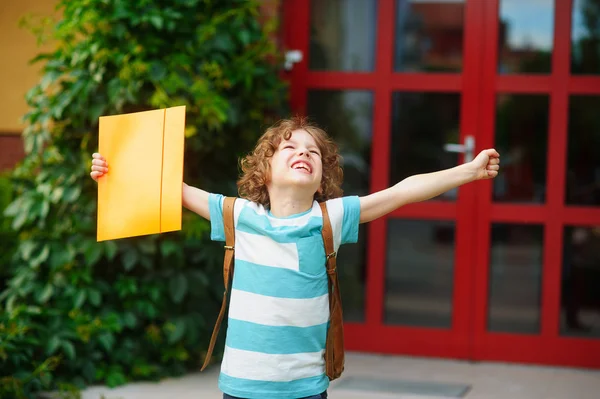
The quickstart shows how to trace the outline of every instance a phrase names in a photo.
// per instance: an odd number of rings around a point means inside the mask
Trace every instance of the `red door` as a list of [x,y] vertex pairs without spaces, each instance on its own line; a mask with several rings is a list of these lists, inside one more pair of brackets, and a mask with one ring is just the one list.
[[[459,358],[600,366],[600,325],[594,325],[595,294],[578,295],[596,278],[593,266],[584,274],[570,264],[582,257],[580,246],[563,246],[565,234],[579,237],[589,247],[595,238],[600,219],[599,203],[577,194],[590,180],[574,180],[567,191],[567,172],[583,167],[577,155],[567,162],[566,143],[572,143],[569,154],[579,154],[580,141],[591,140],[584,132],[599,126],[577,115],[567,136],[569,97],[584,111],[593,108],[598,97],[580,97],[579,93],[600,95],[599,77],[578,77],[569,72],[571,11],[570,1],[553,2],[499,0],[289,0],[284,2],[285,45],[288,49],[292,110],[311,117],[337,140],[344,159],[345,193],[362,195],[389,187],[409,175],[447,168],[462,163],[483,148],[496,146],[501,152],[503,171],[496,181],[471,184],[427,202],[406,206],[360,229],[359,243],[340,250],[340,275],[346,322],[347,348],[351,350]],[[550,38],[544,37],[548,24],[531,28],[531,20],[547,19],[550,14]],[[599,170],[590,183],[598,184],[600,169],[593,149],[588,160]],[[583,330],[571,328],[579,313]],[[591,249],[587,262],[596,255]]]
[[476,249],[473,270],[475,277],[473,358],[590,367],[600,367],[600,219],[600,62],[600,49],[590,47],[591,42],[598,40],[597,22],[600,17],[600,3],[595,0],[560,0],[536,1],[486,0],[483,19],[485,29],[482,70],[479,144],[484,147],[495,145],[502,153],[503,177],[491,185],[477,185]]

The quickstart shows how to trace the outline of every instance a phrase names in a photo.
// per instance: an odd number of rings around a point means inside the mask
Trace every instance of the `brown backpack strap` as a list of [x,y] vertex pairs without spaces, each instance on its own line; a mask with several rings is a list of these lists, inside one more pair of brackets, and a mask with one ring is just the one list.
[[330,323],[327,335],[325,356],[326,366],[326,373],[329,379],[333,380],[341,376],[344,369],[344,342],[343,319],[342,305],[337,272],[336,265],[336,253],[334,249],[333,236],[331,225],[326,204],[324,201],[320,206],[322,210],[323,220],[322,234],[325,248],[326,258],[326,265],[328,277],[330,316]]
[[221,308],[213,331],[209,346],[201,371],[203,371],[209,364],[221,324],[224,317],[227,306],[227,299],[230,279],[233,274],[234,246],[235,242],[234,213],[234,205],[236,198],[232,197],[227,197],[224,199],[223,210],[223,219],[226,242],[225,249],[224,264],[223,269],[224,285],[225,289]]

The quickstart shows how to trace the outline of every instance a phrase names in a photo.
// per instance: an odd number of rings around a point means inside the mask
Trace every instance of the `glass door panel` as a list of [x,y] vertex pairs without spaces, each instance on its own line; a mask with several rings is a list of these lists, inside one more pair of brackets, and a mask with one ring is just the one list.
[[502,165],[502,172],[494,182],[493,197],[494,201],[509,203],[544,203],[546,199],[546,180],[549,109],[549,100],[548,95],[531,95],[500,94],[496,98],[495,147],[501,153]]
[[491,229],[491,239],[489,283],[488,296],[489,311],[488,316],[488,331],[498,332],[538,334],[541,328],[541,289],[543,258],[543,226],[534,225],[502,224],[494,223]]
[[600,46],[597,45],[600,38],[600,3],[596,0],[573,0],[572,15],[571,44],[571,73],[579,75],[600,75]]
[[394,53],[394,70],[398,72],[460,72],[463,68],[464,21],[465,17],[465,0],[448,1],[444,0],[396,0],[396,27]]
[[[390,186],[412,175],[431,172],[453,167],[458,164],[459,158],[457,154],[444,151],[444,145],[448,143],[458,143],[460,139],[460,118],[461,96],[457,93],[411,92],[393,92],[392,97],[392,108],[390,160]],[[435,200],[456,201],[457,190],[453,190],[436,198]]]
[[553,46],[554,8],[554,0],[500,0],[500,18],[498,26],[499,45],[498,54],[498,72],[503,74],[526,73],[536,73],[547,74],[551,72],[551,61]]
[[369,72],[374,70],[376,33],[377,0],[310,0],[310,40],[309,69],[315,71],[354,71]]
[[384,323],[391,325],[399,325],[450,329],[452,325],[452,309],[454,285],[455,231],[455,223],[447,221],[434,221],[389,219],[387,226],[387,259],[386,266]]

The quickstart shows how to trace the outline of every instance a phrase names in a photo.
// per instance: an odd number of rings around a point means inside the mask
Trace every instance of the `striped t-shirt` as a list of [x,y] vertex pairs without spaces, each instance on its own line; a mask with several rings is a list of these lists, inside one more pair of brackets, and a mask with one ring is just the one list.
[[[231,295],[225,351],[219,379],[219,388],[229,395],[242,398],[270,398],[289,399],[316,395],[326,390],[329,384],[325,371],[324,353],[329,318],[328,283],[325,265],[325,252],[322,237],[322,212],[316,200],[311,210],[285,218],[276,218],[261,205],[239,198],[234,206],[235,240],[235,263]],[[343,243],[357,242],[360,211],[359,197],[345,197],[326,201],[332,227],[335,251]],[[225,241],[222,210],[224,196],[211,193],[209,200],[212,240]]]

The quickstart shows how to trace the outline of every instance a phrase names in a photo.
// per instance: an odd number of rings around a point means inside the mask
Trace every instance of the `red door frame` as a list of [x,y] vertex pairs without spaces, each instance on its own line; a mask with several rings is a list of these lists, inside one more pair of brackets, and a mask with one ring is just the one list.
[[[600,210],[563,206],[566,153],[567,106],[569,93],[600,94],[600,78],[569,77],[571,9],[571,0],[556,1],[554,50],[551,76],[496,76],[497,52],[498,0],[466,0],[462,74],[394,73],[393,68],[395,0],[378,0],[377,41],[375,71],[363,73],[333,72],[315,72],[308,69],[310,1],[306,0],[286,0],[284,4],[284,42],[287,48],[301,50],[305,58],[286,74],[291,83],[291,107],[296,113],[305,114],[308,89],[362,89],[374,92],[371,192],[389,187],[389,147],[391,139],[391,100],[393,91],[452,92],[461,94],[461,141],[467,134],[476,134],[477,150],[494,145],[495,101],[496,93],[550,93],[550,110],[547,179],[548,202],[543,205],[525,205],[493,204],[491,200],[491,182],[481,182],[460,187],[457,203],[430,202],[410,205],[370,223],[368,230],[368,266],[364,323],[345,323],[346,346],[349,350],[482,360],[495,360],[600,367],[600,340],[559,337],[559,328],[562,231],[564,224],[600,225]],[[383,320],[387,220],[393,218],[456,221],[455,283],[454,288],[452,328],[448,330],[384,325]],[[495,222],[535,223],[544,225],[544,263],[542,289],[542,318],[541,334],[530,336],[487,332],[488,271],[490,242],[490,224]]]

